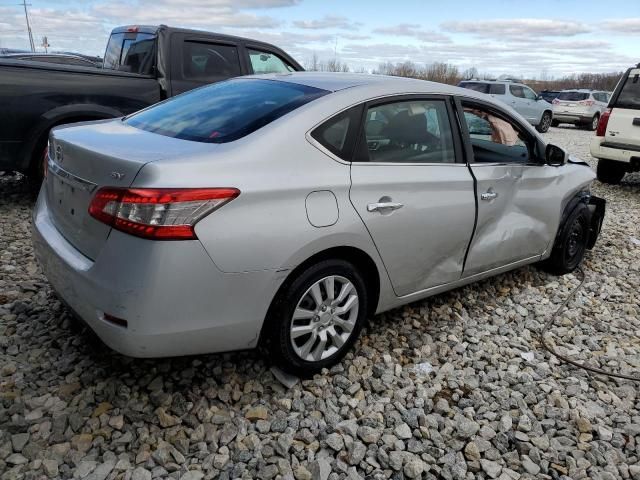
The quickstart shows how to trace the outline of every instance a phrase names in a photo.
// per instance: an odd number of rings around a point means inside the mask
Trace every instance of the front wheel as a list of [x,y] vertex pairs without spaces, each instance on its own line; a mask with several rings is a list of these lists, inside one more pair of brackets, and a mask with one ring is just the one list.
[[281,291],[276,299],[268,320],[268,347],[276,362],[281,368],[297,375],[308,376],[330,367],[341,360],[357,339],[367,316],[368,299],[365,281],[357,269],[347,261],[335,259],[322,261],[303,271],[286,287]]
[[574,209],[568,217],[561,229],[555,243],[550,257],[542,263],[542,267],[550,273],[557,275],[563,275],[572,272],[579,266],[583,259],[589,239],[590,219],[590,215],[588,207],[584,203],[580,203]]
[[544,112],[539,124],[536,128],[540,133],[546,133],[549,129],[553,122],[551,113],[547,111],[548,112]]
[[597,176],[598,180],[604,183],[615,185],[619,184],[627,171],[626,165],[624,163],[611,160],[599,159],[597,167]]
[[596,114],[596,116],[595,114],[588,125],[587,125],[589,130],[592,131],[596,131],[598,127],[600,118],[598,114]]

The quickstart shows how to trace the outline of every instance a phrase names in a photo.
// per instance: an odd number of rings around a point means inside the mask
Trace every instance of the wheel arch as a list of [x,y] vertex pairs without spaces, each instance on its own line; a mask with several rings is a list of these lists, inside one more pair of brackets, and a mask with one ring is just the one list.
[[381,273],[375,261],[368,253],[359,248],[351,246],[335,246],[320,251],[310,256],[295,267],[286,277],[276,292],[270,304],[261,328],[258,343],[263,343],[265,329],[269,326],[273,311],[283,291],[287,289],[298,275],[307,268],[323,260],[334,259],[338,259],[346,261],[353,264],[360,272],[363,276],[367,287],[368,305],[368,310],[369,314],[374,314],[377,309],[380,297],[381,285]]
[[49,131],[53,128],[62,124],[113,118],[124,115],[119,111],[113,108],[96,105],[79,105],[67,105],[53,109],[44,113],[38,120],[34,127],[30,131],[21,156],[21,171],[28,171],[32,165],[33,160],[37,158],[42,143],[45,142]]

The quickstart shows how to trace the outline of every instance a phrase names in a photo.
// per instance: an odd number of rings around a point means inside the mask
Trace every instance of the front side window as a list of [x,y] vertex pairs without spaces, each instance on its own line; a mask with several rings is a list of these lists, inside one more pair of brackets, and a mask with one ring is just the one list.
[[237,47],[231,45],[204,43],[189,41],[183,42],[183,78],[188,80],[205,81],[212,82],[241,75],[240,61]]
[[455,155],[452,132],[446,103],[442,100],[412,100],[388,103],[371,107],[367,110],[364,127],[364,138],[358,152],[358,161],[404,163],[455,163]]
[[328,91],[295,83],[256,79],[234,79],[223,82],[215,83],[180,95],[144,110],[127,118],[124,123],[137,128],[162,135],[188,140],[209,143],[224,143],[233,141],[246,136],[307,103],[328,93]]
[[521,87],[523,88],[523,92],[525,96],[526,99],[531,100],[537,100],[537,96],[534,91],[529,88],[525,87]]
[[295,71],[293,67],[287,63],[278,56],[272,53],[253,49],[248,49],[251,65],[255,74],[284,73]]
[[469,134],[474,156],[474,162],[479,163],[527,163],[530,159],[530,155],[526,137],[516,125],[509,119],[481,106],[463,102],[464,116]]
[[525,95],[523,87],[518,85],[510,85],[509,87],[511,94],[515,97],[522,98],[526,98]]

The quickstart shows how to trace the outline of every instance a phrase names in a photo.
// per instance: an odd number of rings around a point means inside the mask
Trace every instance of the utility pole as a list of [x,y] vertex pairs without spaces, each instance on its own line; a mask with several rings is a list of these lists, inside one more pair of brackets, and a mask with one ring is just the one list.
[[30,26],[28,13],[26,0],[23,0],[22,4],[23,4],[24,9],[25,13],[25,17],[27,26],[30,45],[31,51],[35,53],[35,46],[33,38],[32,31]]
[[50,47],[50,43],[49,45],[47,36],[43,36],[42,39],[42,45],[40,46],[44,47],[45,51],[45,53],[48,53],[48,47]]

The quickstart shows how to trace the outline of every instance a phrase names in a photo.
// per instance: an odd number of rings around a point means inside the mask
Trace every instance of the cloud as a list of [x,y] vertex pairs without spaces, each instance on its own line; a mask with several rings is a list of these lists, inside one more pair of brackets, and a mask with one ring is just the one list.
[[393,26],[377,28],[372,32],[384,35],[403,37],[410,37],[418,39],[424,42],[437,43],[450,43],[451,39],[447,36],[441,33],[430,30],[421,29],[420,24],[402,23]]
[[298,20],[293,22],[293,25],[298,28],[305,29],[310,29],[314,30],[335,28],[336,29],[355,29],[359,28],[359,24],[350,20],[346,17],[333,15],[325,15],[323,18],[315,20]]
[[614,33],[623,34],[640,34],[640,18],[626,18],[628,19],[612,20],[607,20],[603,22],[602,27],[606,30]]
[[513,38],[549,37],[568,37],[591,32],[591,28],[579,22],[532,18],[522,18],[520,19],[500,19],[471,22],[452,21],[442,23],[440,27],[445,31],[452,33],[462,33],[471,34],[482,37],[492,38],[498,40],[506,37]]

